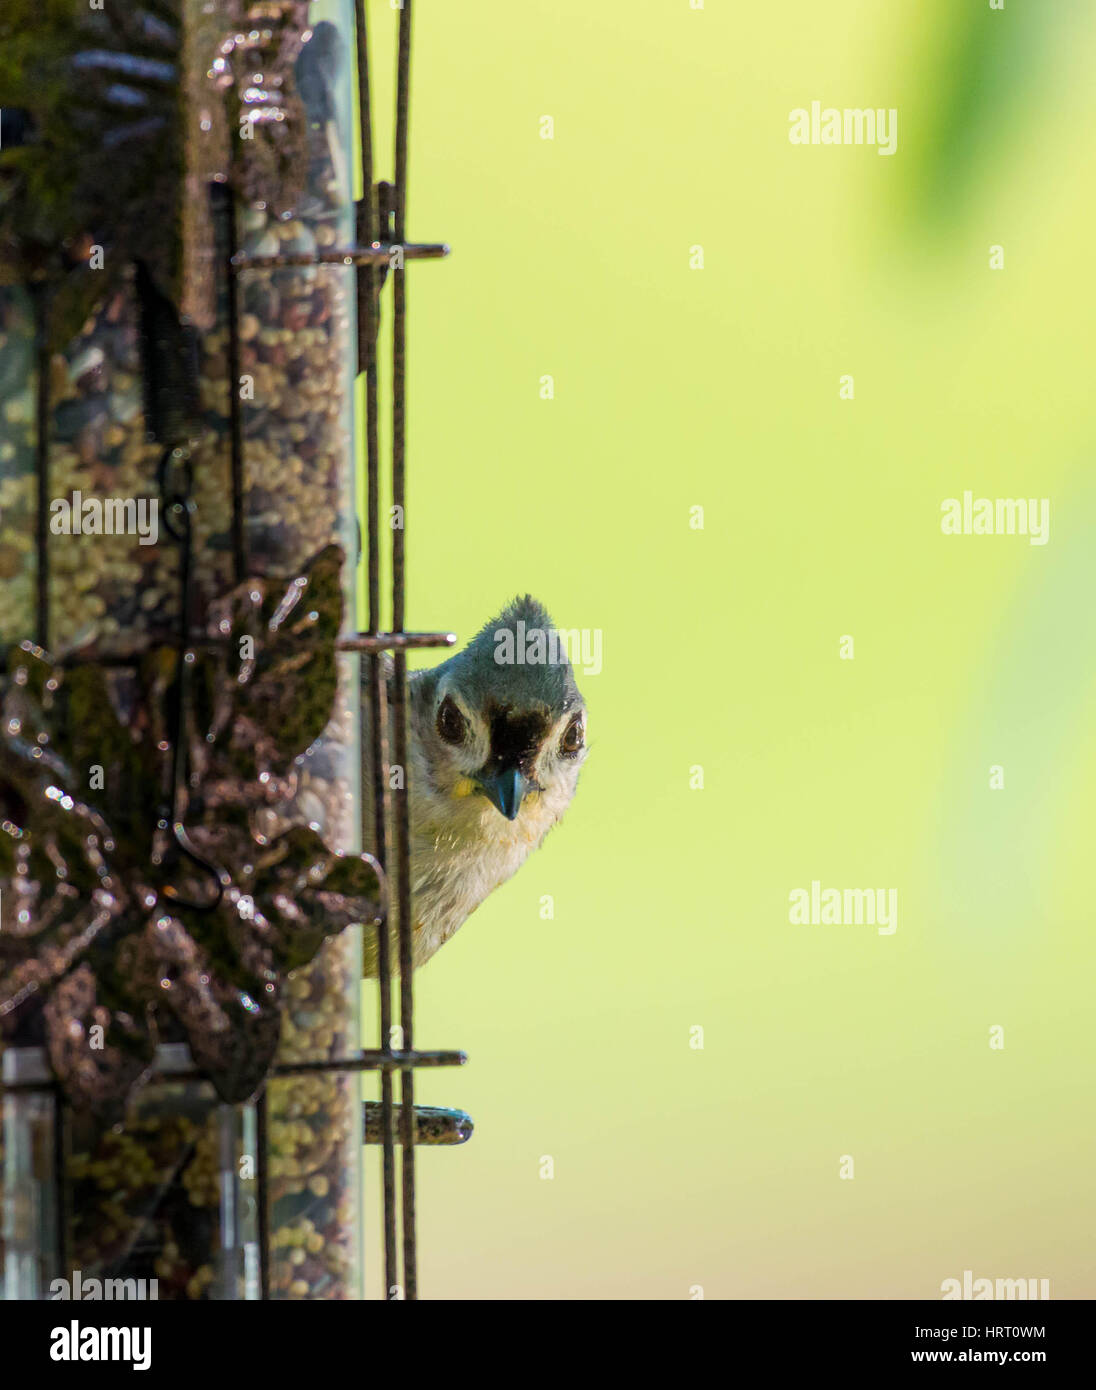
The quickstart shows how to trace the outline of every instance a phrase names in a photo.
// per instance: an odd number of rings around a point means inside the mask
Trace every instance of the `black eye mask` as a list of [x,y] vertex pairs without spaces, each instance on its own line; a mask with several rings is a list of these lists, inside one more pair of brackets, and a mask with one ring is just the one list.
[[550,727],[548,718],[540,712],[513,713],[508,707],[494,707],[486,711],[490,735],[490,751],[486,768],[517,767],[527,777],[531,777],[537,753]]

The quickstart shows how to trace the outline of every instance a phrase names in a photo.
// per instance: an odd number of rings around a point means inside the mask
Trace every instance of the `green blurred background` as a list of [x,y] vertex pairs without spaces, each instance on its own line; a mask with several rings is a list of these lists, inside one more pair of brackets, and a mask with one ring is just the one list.
[[[417,977],[417,1046],[466,1048],[467,1069],[419,1073],[417,1100],[468,1108],[477,1133],[463,1150],[419,1150],[420,1282],[431,1298],[714,1298],[937,1298],[947,1277],[1049,1277],[1052,1298],[1096,1295],[1092,1250],[1094,623],[1092,333],[1096,12],[1084,4],[927,0],[911,5],[598,0],[415,4],[409,236],[451,242],[451,260],[409,271],[409,627],[453,627],[464,640],[518,590],[538,594],[561,626],[603,630],[604,671],[585,679],[592,749],[573,808],[542,849]],[[788,112],[812,102],[899,108],[898,152],[790,145]],[[963,493],[1050,498],[1050,541],[941,535],[940,502]],[[898,888],[898,930],[788,924],[788,893],[811,884]],[[395,11],[370,5],[378,109],[389,113]],[[381,121],[377,175],[387,174],[390,122]],[[991,763],[1004,766],[1005,789],[989,789]],[[855,637],[855,660],[838,659],[842,635]]]

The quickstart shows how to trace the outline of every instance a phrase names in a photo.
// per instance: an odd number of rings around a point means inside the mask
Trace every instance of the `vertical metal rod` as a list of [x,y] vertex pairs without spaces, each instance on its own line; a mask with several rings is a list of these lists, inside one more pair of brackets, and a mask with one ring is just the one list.
[[65,1133],[67,1109],[64,1094],[59,1085],[52,1091],[53,1109],[53,1171],[55,1231],[54,1236],[57,1265],[56,1276],[62,1278],[68,1278],[67,1257],[67,1218],[68,1190]]
[[[395,761],[403,770],[403,786],[396,797],[396,844],[398,867],[401,1046],[407,1051],[413,1050],[413,970],[410,868],[406,655],[398,650],[394,656]],[[405,622],[405,542],[406,510],[405,481],[406,387],[406,276],[403,270],[393,267],[393,412],[392,497],[399,523],[393,528],[392,589],[393,631],[403,632]],[[417,1298],[417,1271],[415,1225],[415,1154],[414,1071],[409,1067],[402,1070],[400,1123],[402,1192],[403,1284],[405,1299]],[[396,244],[402,244],[405,234],[411,21],[411,0],[405,0],[400,12],[398,36],[394,219],[393,234]]]
[[236,214],[231,187],[219,185],[223,190],[223,210],[227,243],[227,370],[229,381],[229,403],[232,516],[232,531],[235,584],[241,584],[247,576],[247,558],[244,519],[244,449],[242,407],[240,392],[239,285],[234,259],[239,250]]
[[36,636],[38,645],[48,650],[50,634],[49,609],[49,538],[48,520],[50,501],[49,461],[50,409],[50,360],[48,346],[48,325],[50,292],[46,284],[39,284],[32,289],[35,333],[36,381],[36,449],[37,513],[36,517],[37,599]]
[[[371,634],[380,632],[380,531],[377,334],[378,326],[377,274],[372,265],[358,268],[358,366],[365,371],[366,410],[368,573],[368,621]],[[383,867],[387,868],[387,714],[382,657],[376,653],[367,658],[371,728],[371,775],[373,836],[371,850]],[[358,94],[362,191],[357,213],[357,244],[365,247],[378,237],[373,161],[368,40],[364,0],[355,0],[358,71]],[[398,1283],[396,1228],[395,1142],[392,1073],[387,1067],[381,1072],[384,1272],[385,1297]],[[388,919],[387,911],[378,929],[379,1049],[391,1050],[392,998]],[[363,846],[366,838],[366,782],[363,769]],[[363,761],[368,754],[363,742]]]
[[[174,834],[179,835],[187,777],[187,754],[186,717],[189,682],[189,666],[185,658],[190,631],[193,523],[195,505],[191,498],[192,472],[188,446],[182,444],[164,449],[158,471],[159,484],[165,511],[165,525],[179,546],[179,609],[177,619],[177,667],[168,697],[168,723],[171,746],[172,774],[170,820]],[[172,472],[173,463],[182,470],[182,488]]]
[[[369,656],[370,702],[372,713],[372,755],[375,835],[373,852],[383,865],[387,864],[387,818],[386,789],[388,774],[388,742],[386,734],[388,710],[381,656]],[[385,1067],[381,1073],[384,1253],[385,1271],[385,1297],[391,1297],[393,1290],[400,1282],[397,1260],[396,1229],[395,1133],[392,1071]],[[378,982],[380,990],[380,1029],[379,1050],[392,1052],[392,1011],[389,909],[384,912],[378,931]]]
[[268,1176],[268,1119],[267,1090],[265,1086],[255,1105],[256,1125],[256,1188],[260,1285],[260,1299],[265,1302],[270,1299],[270,1222]]
[[240,1209],[236,1147],[236,1106],[221,1103],[216,1109],[216,1126],[220,1183],[219,1212],[221,1235],[218,1263],[219,1299],[224,1300],[236,1299],[238,1276],[243,1272],[240,1265],[241,1247],[239,1224]]

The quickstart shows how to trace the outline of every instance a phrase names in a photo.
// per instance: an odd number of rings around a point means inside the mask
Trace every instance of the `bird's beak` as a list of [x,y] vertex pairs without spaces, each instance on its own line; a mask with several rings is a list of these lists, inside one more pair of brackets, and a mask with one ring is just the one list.
[[529,786],[529,782],[517,767],[504,767],[500,771],[477,778],[479,784],[491,801],[506,819],[513,821],[517,816]]

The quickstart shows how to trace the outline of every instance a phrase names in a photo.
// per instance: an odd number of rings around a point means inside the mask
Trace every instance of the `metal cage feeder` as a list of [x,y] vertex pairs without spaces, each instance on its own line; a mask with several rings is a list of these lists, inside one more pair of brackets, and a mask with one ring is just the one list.
[[[39,110],[4,93],[0,181],[0,570],[8,596],[0,621],[5,657],[0,695],[43,712],[78,709],[77,691],[95,689],[134,742],[158,732],[164,784],[104,787],[103,815],[149,796],[157,920],[140,939],[183,927],[159,984],[186,997],[166,1026],[143,1028],[160,1005],[131,1006],[123,962],[149,963],[106,908],[88,925],[96,894],[81,896],[56,815],[100,815],[59,785],[34,802],[0,778],[12,870],[0,893],[0,972],[16,982],[0,999],[0,1298],[46,1298],[55,1279],[110,1281],[122,1298],[357,1298],[364,1294],[363,1142],[383,1149],[380,1240],[387,1298],[416,1297],[415,1143],[462,1143],[472,1130],[466,1114],[414,1105],[414,1070],[463,1063],[463,1053],[414,1050],[407,789],[389,790],[388,762],[407,766],[406,651],[453,644],[452,634],[405,631],[405,527],[391,529],[391,623],[382,625],[378,342],[385,280],[391,280],[391,501],[405,512],[406,261],[445,256],[446,246],[405,242],[411,0],[399,7],[394,182],[374,180],[365,0],[147,0],[122,18],[96,13],[31,37],[42,65],[71,76],[76,97]],[[259,678],[319,671],[331,698],[302,713],[246,707],[275,756],[293,752],[281,799],[248,814],[249,841],[237,833],[254,784],[215,778],[194,735],[207,711]],[[264,918],[247,890],[266,846],[297,845],[305,824],[312,858],[337,877],[368,841],[378,893],[374,920],[328,933],[323,911],[361,898],[319,891],[308,955],[294,934],[298,903],[273,895],[286,919]],[[360,931],[378,931],[379,1045],[360,1048]],[[58,130],[108,151],[118,187],[95,196],[77,165],[36,166],[66,154]],[[36,753],[19,712],[8,719],[10,767],[67,751],[41,732]],[[366,622],[355,622],[358,476],[366,477]],[[139,496],[160,519],[160,537],[104,533],[104,517],[134,519]],[[34,845],[49,844],[59,860],[53,897],[36,896]],[[34,197],[48,175],[67,197],[44,234]],[[74,1093],[118,1106],[117,1076],[134,1081],[113,1124],[74,1103]],[[249,657],[232,617],[247,604],[269,647]],[[263,1062],[223,1024],[235,1017],[278,1046]],[[39,949],[57,892],[76,927]],[[113,1074],[88,1040],[120,1027],[135,1055],[109,1044]],[[227,963],[208,946],[223,911],[239,955]],[[392,961],[381,884],[399,905],[398,961]],[[359,1075],[379,1072],[381,1101],[361,1103]],[[357,118],[362,198],[354,202],[350,172]],[[386,712],[382,654],[392,653],[394,708]],[[309,719],[323,727],[303,752],[290,744]],[[364,428],[353,419],[357,375],[364,374]],[[303,617],[292,604],[315,593],[328,596]],[[117,848],[97,827],[81,845]],[[338,631],[310,636],[335,611]]]

